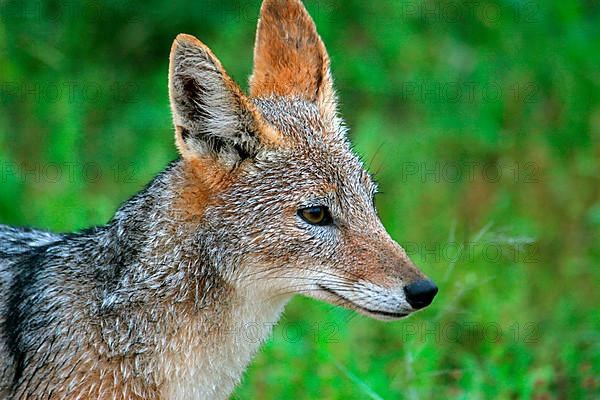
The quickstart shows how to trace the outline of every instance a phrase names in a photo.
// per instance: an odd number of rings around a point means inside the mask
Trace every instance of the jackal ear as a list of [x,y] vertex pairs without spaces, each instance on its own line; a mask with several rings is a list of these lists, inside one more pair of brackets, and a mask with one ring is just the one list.
[[238,86],[227,74],[221,64],[208,47],[193,36],[181,34],[174,41],[170,55],[169,94],[176,134],[177,146],[183,158],[212,157],[230,166],[234,166],[242,160],[255,155],[263,141],[266,127],[255,108]]
[[254,54],[254,68],[250,80],[250,92],[252,97],[267,97],[273,95],[299,97],[318,104],[323,115],[332,118],[336,115],[336,98],[330,68],[330,60],[324,44],[317,32],[315,24],[300,0],[263,0],[257,30]]

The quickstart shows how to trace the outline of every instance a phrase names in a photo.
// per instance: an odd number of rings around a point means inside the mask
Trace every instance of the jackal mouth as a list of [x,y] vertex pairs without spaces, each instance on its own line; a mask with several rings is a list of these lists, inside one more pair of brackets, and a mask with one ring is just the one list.
[[318,287],[325,292],[333,296],[341,302],[339,305],[345,306],[354,310],[363,312],[368,315],[377,317],[385,319],[397,319],[408,316],[411,313],[405,312],[392,312],[380,310],[376,310],[365,307],[353,301],[338,293],[334,290],[327,287],[321,284],[317,284]]

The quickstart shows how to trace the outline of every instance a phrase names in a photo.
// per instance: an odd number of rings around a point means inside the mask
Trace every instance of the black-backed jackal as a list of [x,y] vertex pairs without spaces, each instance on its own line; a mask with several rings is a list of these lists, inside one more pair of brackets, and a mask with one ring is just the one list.
[[109,224],[70,235],[0,226],[0,399],[219,399],[228,397],[261,343],[235,335],[251,325],[264,327],[260,335],[265,338],[292,294],[302,294],[346,307],[373,317],[388,320],[402,317],[430,304],[438,289],[411,262],[403,249],[390,238],[378,218],[372,200],[377,187],[349,146],[343,121],[338,117],[328,55],[311,19],[300,0],[265,0],[260,13],[249,96],[243,93],[208,47],[191,35],[178,35],[170,54],[169,92],[179,156],[143,190],[121,206]]

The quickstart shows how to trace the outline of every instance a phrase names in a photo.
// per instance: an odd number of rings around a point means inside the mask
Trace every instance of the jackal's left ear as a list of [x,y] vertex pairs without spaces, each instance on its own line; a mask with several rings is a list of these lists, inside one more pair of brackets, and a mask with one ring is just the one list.
[[169,79],[169,94],[176,134],[177,147],[184,159],[210,157],[230,167],[235,165],[244,159],[255,155],[260,147],[271,140],[269,127],[264,124],[260,115],[238,86],[227,74],[221,64],[208,47],[193,36],[180,34],[175,40],[171,49]]
[[254,52],[254,68],[250,80],[250,92],[253,97],[285,96],[298,97],[317,103],[324,117],[334,119],[336,112],[336,98],[330,70],[330,60],[324,44],[317,32],[315,24],[300,0],[264,0],[261,8]]

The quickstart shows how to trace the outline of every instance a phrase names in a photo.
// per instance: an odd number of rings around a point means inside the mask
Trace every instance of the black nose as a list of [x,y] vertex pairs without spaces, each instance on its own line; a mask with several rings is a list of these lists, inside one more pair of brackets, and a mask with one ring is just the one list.
[[414,309],[420,309],[425,307],[429,305],[439,290],[433,281],[428,279],[424,279],[412,283],[404,287],[404,291],[408,302]]

